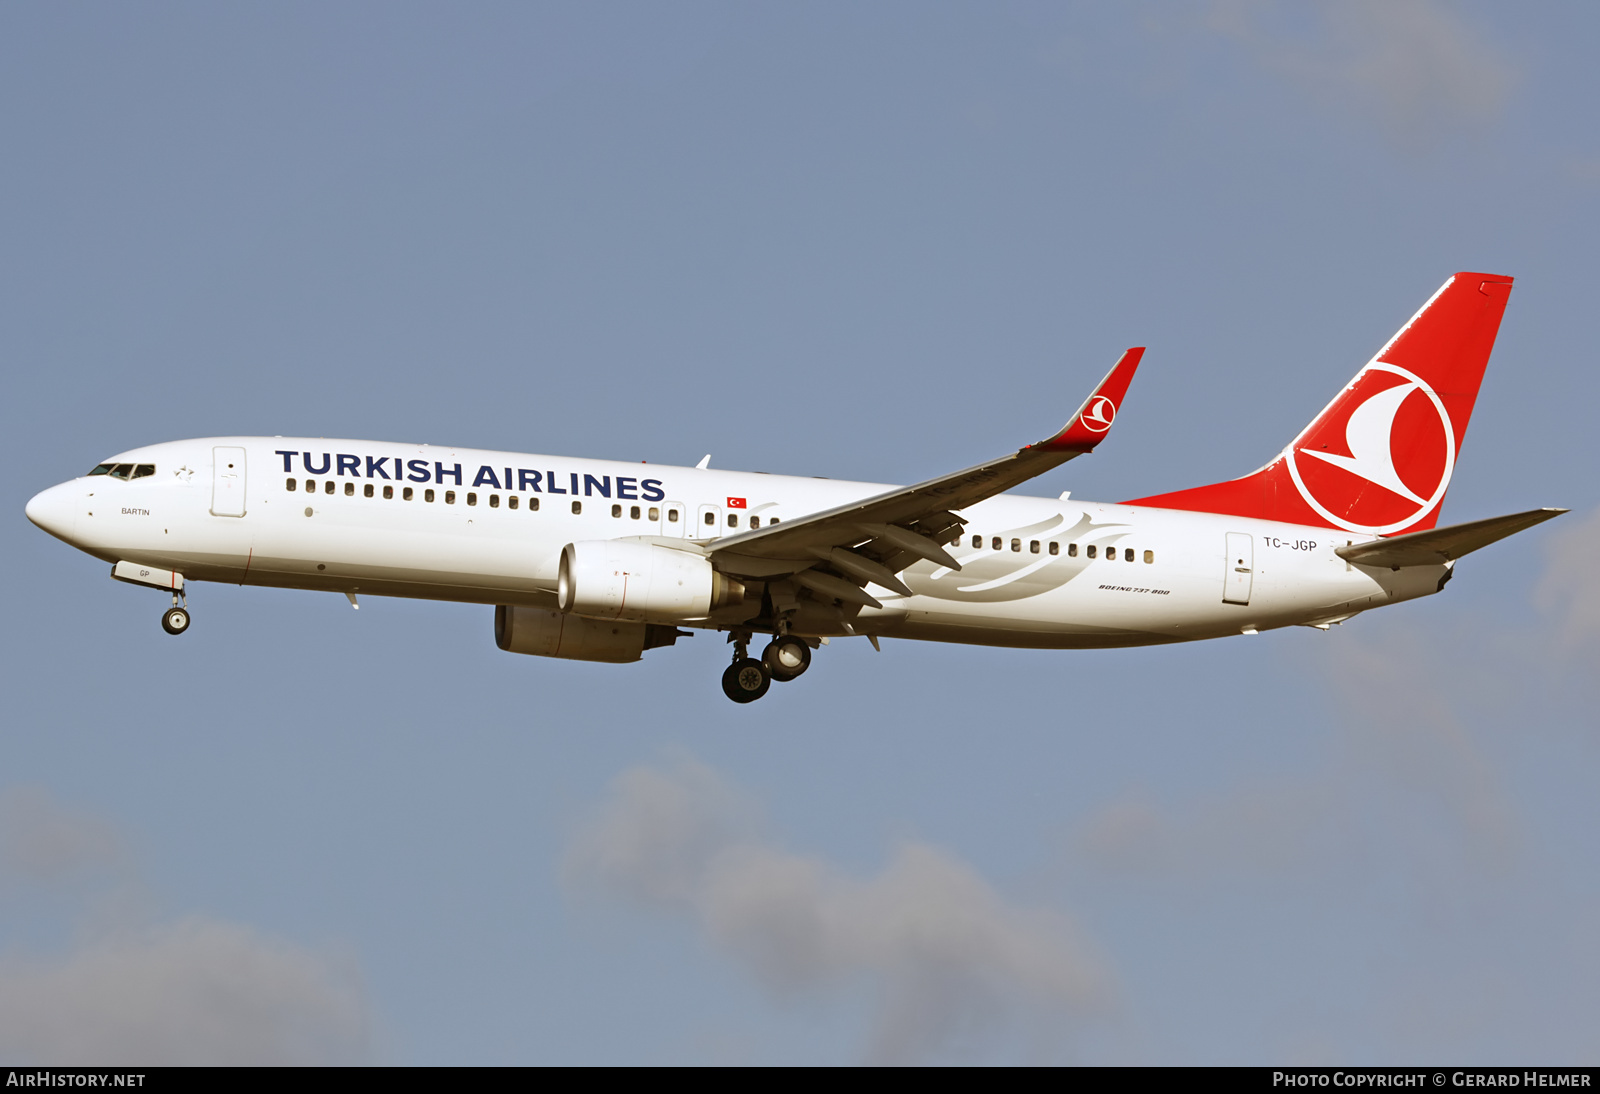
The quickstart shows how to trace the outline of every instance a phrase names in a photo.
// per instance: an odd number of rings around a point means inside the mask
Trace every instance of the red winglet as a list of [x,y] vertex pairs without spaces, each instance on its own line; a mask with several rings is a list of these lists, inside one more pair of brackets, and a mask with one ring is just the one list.
[[1125,352],[1085,402],[1059,433],[1033,447],[1046,450],[1090,452],[1109,432],[1144,352],[1144,347],[1133,347]]

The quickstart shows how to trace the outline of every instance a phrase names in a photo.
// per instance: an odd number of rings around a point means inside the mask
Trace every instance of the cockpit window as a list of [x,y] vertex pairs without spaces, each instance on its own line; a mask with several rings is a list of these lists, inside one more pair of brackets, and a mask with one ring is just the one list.
[[90,477],[105,475],[115,478],[127,480],[154,476],[156,472],[156,466],[152,464],[121,464],[103,463],[96,466],[88,473]]

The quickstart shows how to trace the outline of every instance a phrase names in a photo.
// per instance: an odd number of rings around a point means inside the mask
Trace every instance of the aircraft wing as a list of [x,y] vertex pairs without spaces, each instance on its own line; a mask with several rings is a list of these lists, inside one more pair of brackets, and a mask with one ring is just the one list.
[[[718,571],[756,578],[798,573],[796,580],[820,593],[860,603],[879,604],[859,586],[869,580],[909,596],[909,592],[893,575],[923,558],[957,570],[960,566],[941,546],[966,523],[955,512],[1012,488],[1093,449],[1107,435],[1145,349],[1129,348],[1061,430],[1043,441],[973,467],[811,515],[713,541],[706,549]],[[826,568],[844,573],[844,578],[833,576]]]
[[1560,508],[1543,508],[1535,510],[1369,541],[1336,548],[1335,553],[1346,560],[1361,565],[1386,566],[1396,569],[1407,566],[1435,565],[1454,560],[1504,538],[1567,512]]

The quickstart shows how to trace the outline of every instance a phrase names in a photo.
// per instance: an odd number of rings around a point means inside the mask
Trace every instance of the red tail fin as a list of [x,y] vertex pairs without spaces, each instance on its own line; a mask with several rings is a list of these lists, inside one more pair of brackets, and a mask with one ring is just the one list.
[[1244,478],[1131,501],[1127,504],[1219,513],[1335,528],[1374,536],[1422,530],[1435,526],[1511,288],[1512,278],[1465,272],[1454,275],[1271,464]]

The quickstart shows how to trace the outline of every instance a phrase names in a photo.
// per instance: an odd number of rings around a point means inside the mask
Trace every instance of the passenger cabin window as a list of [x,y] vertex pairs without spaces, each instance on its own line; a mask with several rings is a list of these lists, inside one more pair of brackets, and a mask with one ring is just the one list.
[[344,486],[344,492],[345,496],[355,496],[355,482],[346,482]]
[[1021,552],[1021,542],[1020,538],[1013,538],[1011,541],[1011,550],[1014,552]]
[[477,503],[477,496],[475,492],[468,492],[466,499],[466,504],[469,506],[475,506]]
[[611,508],[611,514],[613,518],[620,518],[622,514],[622,507],[618,504],[613,504]]
[[494,508],[498,508],[500,504],[500,496],[497,494],[491,494],[489,497],[489,507]]
[[641,519],[641,508],[638,506],[630,506],[630,519],[637,520]]
[[540,499],[537,497],[530,497],[528,503],[528,509],[531,511],[537,511],[540,507]]
[[291,478],[286,481],[286,490],[290,492],[296,491],[298,480]]
[[1087,546],[1086,553],[1087,557],[1091,559],[1095,558],[1097,550],[1096,546],[1091,544]]
[[402,499],[406,501],[412,501],[414,498],[414,488],[408,486],[403,488],[402,495]]
[[1048,548],[1048,553],[1053,556],[1059,555],[1059,542],[1055,541],[1050,541]]
[[383,495],[384,499],[393,499],[393,488],[390,484],[383,487]]
[[648,519],[653,522],[660,520],[660,511],[658,507],[651,507],[648,511]]
[[581,501],[573,501],[571,504],[571,512],[575,515],[581,515],[582,511],[582,505]]
[[669,523],[676,523],[680,517],[677,509],[672,508],[667,511],[667,519]]
[[336,491],[336,483],[332,480],[327,480],[325,484],[324,494],[333,495]]
[[997,536],[992,538],[992,543],[991,545],[993,550],[1001,550],[1003,547],[1003,541],[1001,537]]
[[1039,554],[1041,550],[1040,542],[1035,540],[1036,541],[1030,541],[1030,545],[1029,549],[1031,554]]
[[1131,548],[1125,549],[1124,560],[1131,563],[1135,561],[1135,551]]
[[430,488],[424,490],[424,502],[431,503],[435,501],[435,491]]
[[971,546],[974,548],[981,548],[982,544],[982,535],[973,535],[971,539]]
[[1068,545],[1068,557],[1076,557],[1078,554],[1078,544],[1074,542]]
[[750,529],[759,529],[760,525],[760,519],[757,515],[750,518]]
[[445,504],[455,504],[456,500],[456,491],[446,491],[444,498]]
[[508,497],[507,502],[508,508],[514,510],[518,508],[519,504],[519,497],[514,495]]
[[738,527],[739,521],[738,514],[728,514],[728,527]]
[[1154,554],[1153,550],[1145,550],[1143,553],[1143,561],[1148,564],[1153,563],[1154,559]]
[[364,485],[363,493],[366,498],[372,498],[374,495],[374,484],[368,483]]
[[315,480],[305,480],[305,491],[309,493],[314,493],[316,489],[316,485]]
[[704,517],[704,523],[708,526],[714,525],[715,520],[715,516],[713,512],[707,512]]

